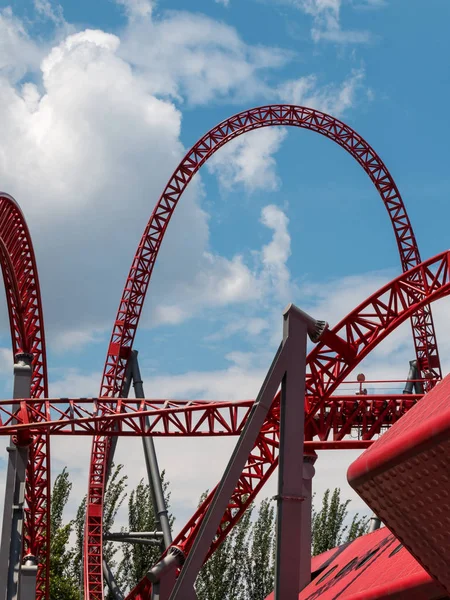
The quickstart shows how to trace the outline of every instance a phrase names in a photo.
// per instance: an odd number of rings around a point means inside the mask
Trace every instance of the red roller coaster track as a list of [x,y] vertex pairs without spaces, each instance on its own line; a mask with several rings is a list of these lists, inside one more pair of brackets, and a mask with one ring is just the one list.
[[[31,397],[35,399],[48,396],[48,388],[44,328],[43,316],[37,268],[30,234],[23,215],[15,200],[7,194],[0,193],[0,259],[6,294],[11,332],[13,357],[22,352],[33,353]],[[26,500],[25,516],[24,555],[30,554],[40,558],[37,585],[37,599],[43,598],[48,587],[49,574],[46,543],[49,538],[50,482],[50,441],[48,433],[44,430],[35,434],[31,445],[27,471],[25,496]],[[42,402],[33,402],[29,405],[33,408],[34,421],[45,421],[47,417]]]
[[[328,411],[321,410],[329,396],[357,364],[387,336],[409,317],[414,311],[435,299],[440,299],[450,294],[450,252],[445,252],[404,273],[382,288],[353,311],[344,319],[309,353],[307,360],[306,388],[310,402],[305,408],[305,437],[311,439],[311,434],[323,439],[325,433],[330,434],[334,417],[333,410]],[[279,431],[279,394],[277,394],[229,503],[209,552],[208,558],[222,542],[243,514],[278,465]],[[213,490],[174,541],[172,545],[188,555],[214,494]],[[141,600],[148,598],[149,581],[145,578],[126,599]],[[381,427],[389,424],[379,418],[377,424],[367,429],[363,439],[368,440],[380,432]],[[341,439],[351,431],[341,414],[341,430],[334,434],[337,439]],[[418,287],[414,282],[418,280],[418,270],[422,284]],[[338,339],[337,347],[333,349],[333,342]],[[337,336],[345,334],[345,339]]]
[[[12,401],[0,402],[0,435],[13,434],[19,441],[32,434],[32,441],[26,483],[26,503],[24,553],[39,557],[37,599],[48,597],[50,481],[49,435],[93,435],[93,444],[89,480],[84,558],[85,600],[103,600],[102,521],[104,490],[112,436],[141,435],[239,435],[253,401],[235,403],[140,400],[138,405],[121,398],[126,370],[149,282],[162,240],[177,203],[192,178],[213,153],[229,141],[251,130],[269,126],[296,126],[315,131],[339,144],[363,167],[378,191],[391,219],[399,251],[403,273],[364,302],[332,329],[326,328],[319,343],[308,356],[305,407],[305,435],[308,448],[350,447],[352,441],[343,439],[356,428],[359,432],[358,448],[369,445],[373,437],[395,422],[416,403],[420,396],[335,396],[331,395],[361,360],[402,322],[410,318],[420,375],[428,390],[442,377],[430,303],[450,293],[450,253],[446,252],[422,263],[412,229],[401,196],[385,165],[369,145],[352,129],[337,119],[315,110],[296,106],[274,105],[244,111],[213,128],[188,152],[175,171],[157,204],[141,239],[128,276],[113,329],[105,365],[99,399],[48,400],[44,331],[38,278],[30,236],[20,209],[11,197],[0,193],[0,253],[11,328],[13,353],[28,352],[33,354],[32,398],[21,400],[18,411]],[[214,552],[275,469],[278,461],[279,419],[279,398],[277,394],[229,503],[210,551]],[[209,495],[172,545],[188,555],[211,499]],[[129,594],[128,599],[149,599],[151,583],[146,578]]]
[[[121,396],[127,365],[156,258],[171,217],[182,194],[197,171],[215,152],[229,141],[249,131],[268,126],[295,126],[315,131],[336,142],[351,154],[364,169],[377,189],[391,219],[399,251],[403,272],[420,265],[420,256],[413,231],[397,186],[384,164],[367,142],[346,124],[319,111],[293,105],[272,105],[244,111],[224,121],[212,129],[189,150],[175,171],[157,203],[141,239],[128,276],[114,325],[105,365],[99,396],[112,398]],[[101,600],[103,596],[102,545],[102,514],[106,473],[111,443],[107,437],[98,436],[93,439],[89,484],[84,555],[85,595],[88,600]],[[442,377],[432,316],[426,302],[418,304],[415,311],[410,311],[415,348],[420,372],[428,378],[430,387]],[[331,387],[327,364],[329,349],[324,348],[323,355],[317,355],[309,385],[319,394]],[[342,362],[347,373],[355,366],[352,360],[357,354],[358,349],[349,335],[348,342],[343,344],[344,354],[335,365],[339,370]],[[416,269],[408,283],[420,294],[426,286],[421,269]],[[365,323],[355,322],[349,330],[358,341],[365,336],[359,332]],[[266,455],[265,443],[261,435],[258,461]],[[269,452],[269,473],[276,467]],[[336,348],[340,341],[335,336],[332,347]],[[383,302],[373,308],[377,314]],[[388,304],[388,312],[393,308]],[[366,348],[368,353],[370,344]]]

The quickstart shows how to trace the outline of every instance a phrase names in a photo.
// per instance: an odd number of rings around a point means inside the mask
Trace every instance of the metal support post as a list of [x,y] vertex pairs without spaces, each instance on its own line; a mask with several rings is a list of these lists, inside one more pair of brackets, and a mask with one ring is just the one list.
[[314,450],[310,453],[305,453],[303,460],[303,493],[304,499],[302,507],[301,553],[299,589],[301,591],[311,580],[311,557],[312,535],[312,496],[313,498],[312,488],[313,478],[315,474],[315,469],[314,465],[317,459],[317,455]]
[[[163,533],[162,546],[162,550],[167,549],[172,542],[172,537],[167,507],[165,502],[161,479],[154,442],[152,437],[146,436],[142,438],[143,448],[152,500],[156,521],[157,527]],[[133,384],[136,398],[145,398],[142,379],[138,362],[138,352],[133,350],[130,360],[132,361],[131,368]],[[149,417],[145,417],[145,421],[146,427],[150,425]]]
[[405,387],[403,391],[404,394],[412,394],[414,390],[418,394],[424,394],[424,387],[423,382],[417,381],[420,377],[420,373],[418,367],[417,360],[408,361],[410,366]]
[[251,451],[271,406],[276,392],[285,371],[286,353],[288,343],[282,343],[278,350],[261,389],[253,405],[243,430],[206,513],[185,564],[182,569],[169,600],[191,600],[195,598],[194,584],[199,571],[202,566],[209,548],[218,529],[223,515]]
[[37,562],[36,557],[29,555],[25,557],[25,561],[21,568],[20,595],[20,600],[34,599],[36,594],[36,583],[38,566]]
[[[8,449],[9,455],[6,482],[2,534],[0,549],[0,598],[7,600],[19,600],[23,539],[23,528],[25,493],[26,470],[28,459],[28,446],[20,446],[15,444],[12,437]],[[32,370],[32,355],[27,353],[16,354],[14,368],[14,379],[13,398],[18,399],[30,397]],[[20,596],[21,600],[34,600],[36,593],[36,581],[34,577],[34,588],[32,578],[28,576],[28,585],[24,586],[23,592]],[[18,410],[18,404],[14,404],[13,410]],[[33,570],[27,575],[33,575]]]
[[367,532],[371,533],[375,531],[381,527],[381,519],[374,514],[373,514],[369,522],[369,531]]
[[[152,582],[152,593],[151,600],[168,600],[176,581],[176,572],[180,565],[180,555],[174,548],[173,551],[169,550],[168,554],[153,567],[147,575],[148,579]],[[194,592],[194,598],[196,597]]]
[[292,568],[277,571],[281,576],[285,571],[289,583],[281,589],[290,589],[290,594],[276,597],[287,600],[298,597],[300,550],[300,535],[296,536],[296,532],[301,533],[301,511],[304,425],[304,401],[306,342],[306,333],[317,342],[326,324],[316,321],[291,304],[284,313],[284,332],[283,339],[252,409],[230,460],[219,484],[169,600],[190,600],[195,597],[194,585],[198,572],[202,566],[211,543],[218,529],[223,515],[269,410],[277,389],[282,381],[282,416],[284,422],[280,439],[281,470],[279,534],[278,556],[285,555]]
[[124,600],[125,596],[124,595],[118,586],[116,582],[112,572],[106,560],[103,558],[103,567],[104,577],[110,591],[114,599],[115,600]]
[[307,510],[304,504],[304,413],[307,325],[301,313],[291,305],[284,313],[283,342],[289,341],[289,351],[286,356],[285,371],[282,384],[280,414],[280,433],[277,510],[276,560],[275,575],[275,600],[298,600],[299,592],[310,580],[311,550],[307,545],[308,535],[304,535],[303,524]]

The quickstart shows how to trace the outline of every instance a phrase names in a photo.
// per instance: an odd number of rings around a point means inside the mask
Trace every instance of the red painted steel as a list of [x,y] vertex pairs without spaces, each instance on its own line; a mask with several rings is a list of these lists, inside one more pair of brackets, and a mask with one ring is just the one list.
[[[0,401],[0,435],[35,434],[44,429],[51,435],[149,436],[158,437],[172,436],[176,437],[235,436],[241,433],[254,400],[226,402],[152,400],[141,399],[137,405],[136,400],[122,399],[46,399],[42,409],[47,415],[47,420],[37,420],[35,404],[33,400],[22,400],[18,412],[13,409],[14,400]],[[307,441],[308,446],[319,449],[352,447],[365,448],[370,440],[380,432],[381,428],[389,427],[416,404],[424,395],[393,394],[389,395],[339,396],[331,397],[324,402],[324,413],[333,415],[332,425],[328,429],[330,440]],[[343,439],[343,431],[349,431],[349,423],[353,433],[358,435],[359,439]],[[121,412],[117,412],[116,401],[120,402]],[[306,398],[307,403],[312,404],[312,398]],[[145,423],[145,417],[149,418],[149,423]],[[99,405],[103,407],[99,415]]]
[[[394,229],[403,270],[407,271],[420,263],[420,256],[413,231],[398,189],[385,165],[367,142],[346,124],[317,110],[291,105],[272,105],[244,111],[224,121],[210,131],[194,145],[178,166],[158,201],[141,239],[128,276],[114,325],[103,374],[100,395],[107,397],[120,397],[127,365],[152,272],[161,243],[173,212],[183,192],[197,171],[217,150],[231,140],[249,131],[268,126],[295,126],[315,131],[334,141],[350,153],[364,169],[377,189],[388,212]],[[106,469],[109,453],[109,441],[101,436],[93,440],[88,494],[84,560],[84,581],[85,595],[88,600],[102,600],[103,593],[101,526]],[[436,339],[431,311],[426,305],[421,305],[411,318],[416,354],[421,374],[426,375],[430,382],[430,387],[441,378],[441,373]],[[424,282],[419,279],[413,283],[417,287],[422,287]]]
[[[43,403],[35,400],[48,396],[48,388],[44,328],[42,307],[36,262],[30,234],[24,217],[18,205],[12,197],[0,192],[0,261],[5,287],[11,332],[13,356],[20,352],[33,353],[31,396],[34,401],[30,403],[37,421],[45,420],[47,415],[43,409]],[[38,557],[39,563],[37,585],[37,600],[48,597],[48,580],[49,574],[47,550],[50,522],[50,441],[47,432],[43,431],[34,435],[30,450],[25,493],[26,503],[24,525],[24,555],[31,554]]]
[[[423,263],[398,277],[370,297],[331,330],[325,330],[319,342],[307,356],[306,390],[311,401],[305,404],[305,431],[308,440],[330,432],[335,414],[324,409],[327,399],[343,380],[371,350],[419,307],[432,299],[443,298],[450,293],[450,250]],[[279,419],[279,395],[277,395],[223,517],[221,525],[210,548],[209,557],[221,543],[241,517],[275,469],[278,463]],[[173,542],[185,555],[189,553],[198,530],[214,494],[213,490]],[[142,590],[149,586],[145,579],[130,594],[126,599],[143,600],[147,597]],[[383,424],[383,409],[380,410],[376,424],[367,428],[365,436],[369,437],[379,433]],[[336,436],[341,439],[350,433],[350,429],[344,425]],[[354,396],[356,402],[363,398]],[[422,283],[417,285],[419,279]]]
[[349,483],[404,544],[426,570],[438,580],[450,595],[450,572],[448,562],[450,551],[449,515],[450,505],[450,375],[429,392],[417,406],[350,466],[348,473]]
[[[334,600],[338,598],[344,600],[443,600],[448,598],[447,594],[429,575],[386,527],[358,538],[346,547],[334,549],[335,557],[330,560],[321,561],[321,556],[313,558],[319,564],[323,561],[326,566],[299,595],[299,600]],[[265,600],[274,600],[273,592]]]

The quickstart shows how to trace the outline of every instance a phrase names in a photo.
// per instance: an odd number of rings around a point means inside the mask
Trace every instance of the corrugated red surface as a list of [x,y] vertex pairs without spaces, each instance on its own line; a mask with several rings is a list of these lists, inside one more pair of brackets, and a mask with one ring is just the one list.
[[[441,600],[449,598],[439,585],[416,561],[387,528],[382,528],[372,533],[360,537],[343,549],[321,574],[312,581],[299,595],[299,600],[381,600],[385,599],[396,600]],[[273,592],[266,600],[274,600]],[[320,561],[321,557],[315,559]]]
[[450,592],[450,376],[448,376],[354,462],[349,468],[348,479],[351,485],[382,520],[404,544],[424,567],[430,573]]

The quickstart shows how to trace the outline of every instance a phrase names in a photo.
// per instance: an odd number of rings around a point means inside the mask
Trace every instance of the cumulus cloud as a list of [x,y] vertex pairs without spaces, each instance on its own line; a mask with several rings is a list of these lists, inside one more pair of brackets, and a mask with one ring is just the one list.
[[[279,90],[268,85],[264,75],[285,65],[292,55],[280,49],[247,45],[233,28],[198,14],[172,13],[154,19],[151,3],[144,0],[120,0],[130,19],[126,31],[113,35],[103,31],[89,29],[65,36],[50,49],[34,42],[9,8],[0,12],[0,126],[2,133],[0,172],[3,189],[16,197],[27,217],[34,240],[40,272],[47,330],[52,347],[59,352],[96,342],[112,322],[120,292],[142,230],[167,179],[185,150],[180,140],[182,102],[197,106],[209,102],[281,97]],[[251,254],[225,257],[211,251],[207,214],[202,206],[203,192],[198,176],[190,185],[171,222],[154,275],[152,298],[142,324],[180,323],[203,308],[222,307],[262,299],[281,302],[281,295],[290,296],[295,288],[289,274],[290,241],[287,216],[274,205],[265,208],[260,219],[272,238]],[[232,399],[255,396],[271,357],[271,345],[267,352],[229,353],[227,368],[178,374],[144,372],[151,394]],[[274,157],[285,135],[283,129],[260,132],[238,147],[230,179],[248,189],[278,189]],[[84,396],[97,394],[101,374],[52,369],[52,396]],[[79,440],[69,447],[63,441],[54,443],[57,469],[66,463],[75,475],[77,495],[84,496],[90,440]],[[273,321],[264,314],[234,320],[233,325],[216,333],[225,337],[241,330],[259,346],[273,328],[273,338],[280,339],[280,317]],[[185,483],[195,476],[173,455],[166,463],[172,467],[174,496],[195,498],[190,488],[176,483],[178,471],[183,470]],[[41,14],[55,23],[62,15],[45,0],[35,0]],[[209,461],[213,482],[200,481],[199,493],[217,480],[217,461]],[[324,100],[316,81],[305,97],[312,102]],[[1,348],[1,369],[10,370],[9,349]],[[234,439],[216,453],[224,463]],[[192,457],[204,455],[204,446],[195,446]],[[201,479],[202,472],[194,460],[188,463]],[[127,445],[126,455],[131,456],[130,446],[138,447],[138,440]],[[355,99],[339,104],[344,111]],[[32,73],[34,77],[22,84],[24,75]]]
[[208,162],[208,170],[217,176],[222,187],[229,190],[237,185],[241,184],[250,192],[261,189],[274,191],[279,188],[280,182],[276,172],[276,161],[273,155],[278,151],[287,133],[285,129],[279,128],[266,128],[252,131],[243,136],[236,138],[220,149]]
[[[252,250],[253,266],[247,266],[242,255],[237,255],[230,259],[207,252],[204,253],[202,265],[190,282],[183,282],[178,279],[172,289],[165,289],[164,302],[159,303],[155,295],[150,302],[150,309],[153,323],[177,324],[196,314],[202,309],[254,302],[265,302],[274,296],[286,301],[291,289],[290,273],[286,263],[290,255],[290,236],[288,230],[288,220],[284,212],[274,204],[263,208],[261,215],[261,223],[272,231],[272,240],[259,250]],[[262,324],[257,321],[253,323],[253,329],[263,330]]]
[[348,77],[340,84],[329,84],[322,86],[318,86],[318,80],[316,75],[311,75],[292,80],[286,81],[279,86],[278,91],[280,99],[285,102],[319,109],[334,116],[340,116],[355,104],[358,92],[362,90],[365,74],[363,69],[354,69]]
[[123,7],[126,13],[130,19],[148,18],[151,17],[154,3],[150,0],[114,0],[118,5]]
[[31,39],[21,21],[14,16],[11,7],[7,7],[0,10],[0,77],[6,78],[13,83],[20,80],[28,70],[33,70],[37,69],[43,53],[42,49]]
[[122,37],[120,55],[126,60],[136,66],[145,77],[150,92],[185,101],[192,105],[205,105],[216,99],[244,102],[267,93],[269,89],[264,80],[264,74],[283,66],[292,58],[292,53],[276,47],[254,46],[245,43],[233,27],[200,14],[184,12],[175,12],[157,20],[149,18],[131,22]]
[[369,31],[342,30],[340,22],[340,12],[342,0],[291,0],[292,4],[313,18],[313,26],[311,30],[312,39],[317,43],[322,40],[337,43],[353,44],[370,42],[371,38]]

